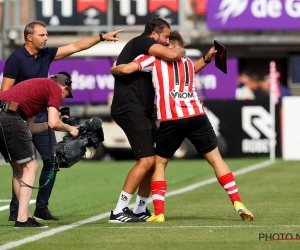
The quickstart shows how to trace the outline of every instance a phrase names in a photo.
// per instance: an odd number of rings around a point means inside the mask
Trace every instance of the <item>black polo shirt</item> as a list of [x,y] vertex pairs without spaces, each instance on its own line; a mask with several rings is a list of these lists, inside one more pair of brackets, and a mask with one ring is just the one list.
[[[123,114],[127,111],[131,111],[139,113],[144,115],[150,119],[152,115],[154,110],[154,96],[155,94],[151,78],[151,73],[141,72],[135,72],[125,76],[116,76],[115,79],[114,93],[111,110],[112,115],[118,115]],[[148,54],[149,49],[152,45],[157,43],[155,40],[147,36],[143,36],[141,35],[130,40],[125,46],[121,52],[119,56],[117,61],[117,65],[131,62],[138,56],[142,54]]]
[[50,65],[54,58],[57,52],[58,48],[56,47],[48,47],[43,49],[38,52],[37,59],[27,51],[23,44],[23,46],[11,54],[6,61],[3,74],[3,77],[11,78],[16,80],[15,83],[16,84],[22,81],[33,78],[48,77],[48,73]]

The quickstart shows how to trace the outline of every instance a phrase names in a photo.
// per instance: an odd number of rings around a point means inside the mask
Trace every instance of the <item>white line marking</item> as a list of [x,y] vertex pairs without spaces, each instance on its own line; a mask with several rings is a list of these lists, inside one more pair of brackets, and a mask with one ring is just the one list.
[[[6,206],[1,206],[0,209],[0,211],[3,211],[9,209],[9,205],[4,205]],[[30,200],[29,204],[33,204],[36,203],[36,200]],[[5,202],[9,202],[12,200],[0,200],[1,203],[2,201]]]
[[[270,226],[262,225],[249,225],[247,222],[247,225],[238,225],[218,226],[211,225],[195,226],[148,226],[149,223],[146,223],[148,224],[142,227],[140,226],[134,226],[134,230],[135,229],[158,229],[165,228],[169,229],[171,228],[175,229],[182,228],[227,228],[265,228]],[[113,229],[132,229],[133,227],[131,226],[122,226],[124,224],[119,224],[120,226],[118,227],[107,227],[103,226],[95,227],[88,227],[90,229],[108,229],[106,228]],[[300,226],[300,225],[275,225],[271,227],[273,228],[280,227],[290,227],[299,228]],[[87,227],[80,227],[75,229],[81,230],[85,229],[86,231]]]
[[[5,250],[20,246],[21,245],[48,237],[53,235],[85,224],[94,222],[105,218],[110,216],[110,212],[102,214],[92,217],[88,219],[80,221],[67,225],[63,226],[32,236],[25,238],[21,240],[11,242],[0,246],[0,250]],[[168,197],[175,195],[184,193],[215,182],[218,180],[215,177],[210,179],[193,184],[181,189],[175,190],[168,193],[165,195]],[[237,171],[233,172],[234,176],[237,176],[269,166],[275,163],[274,161],[270,161],[268,160],[242,169]],[[152,199],[149,199],[148,202],[152,202]]]

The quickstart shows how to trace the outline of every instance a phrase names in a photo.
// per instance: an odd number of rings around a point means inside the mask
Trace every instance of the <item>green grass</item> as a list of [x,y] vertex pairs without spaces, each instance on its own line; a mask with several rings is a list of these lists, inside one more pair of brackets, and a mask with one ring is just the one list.
[[[183,194],[166,197],[165,217],[166,223],[111,224],[107,223],[108,217],[89,223],[34,241],[19,246],[15,249],[41,249],[45,250],[56,249],[158,249],[287,249],[300,249],[300,241],[278,241],[266,242],[264,238],[259,241],[259,234],[291,234],[295,237],[300,234],[299,203],[299,162],[278,160],[273,165],[242,175],[235,177],[243,203],[255,214],[255,220],[251,222],[243,222],[233,209],[230,199],[218,182],[213,183]],[[96,216],[108,212],[114,208],[124,183],[127,174],[133,165],[135,161],[96,161],[82,161],[68,169],[61,169],[58,173],[49,208],[61,220],[57,221],[45,221],[44,224],[48,225],[49,229],[31,229],[17,230],[13,228],[14,223],[8,221],[8,210],[0,211],[0,247],[10,242],[16,241]],[[167,193],[210,178],[214,177],[213,169],[201,158],[201,160],[171,161],[166,171],[168,186]],[[10,199],[11,189],[11,168],[7,165],[1,166],[0,199]],[[248,158],[246,159],[225,159],[233,171],[267,160],[266,158]],[[35,190],[31,199],[35,199],[37,191]],[[147,207],[153,211],[152,202]],[[0,202],[0,206],[9,204]],[[34,204],[29,207],[34,211]],[[132,203],[136,200],[133,196]]]

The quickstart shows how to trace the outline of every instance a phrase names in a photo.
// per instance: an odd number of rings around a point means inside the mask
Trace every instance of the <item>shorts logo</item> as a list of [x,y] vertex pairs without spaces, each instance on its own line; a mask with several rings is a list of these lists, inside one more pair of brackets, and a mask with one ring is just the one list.
[[189,99],[193,99],[195,98],[195,94],[194,93],[196,92],[178,92],[174,90],[173,89],[170,93],[173,98],[173,99],[184,100]]

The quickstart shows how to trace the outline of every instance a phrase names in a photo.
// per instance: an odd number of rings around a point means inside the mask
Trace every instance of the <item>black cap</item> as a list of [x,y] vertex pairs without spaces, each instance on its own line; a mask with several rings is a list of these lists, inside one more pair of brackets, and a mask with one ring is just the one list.
[[71,78],[70,78],[63,74],[56,74],[52,76],[49,78],[63,86],[66,86],[68,89],[70,93],[66,98],[74,98],[74,95],[72,91],[72,85],[71,87],[72,82]]

